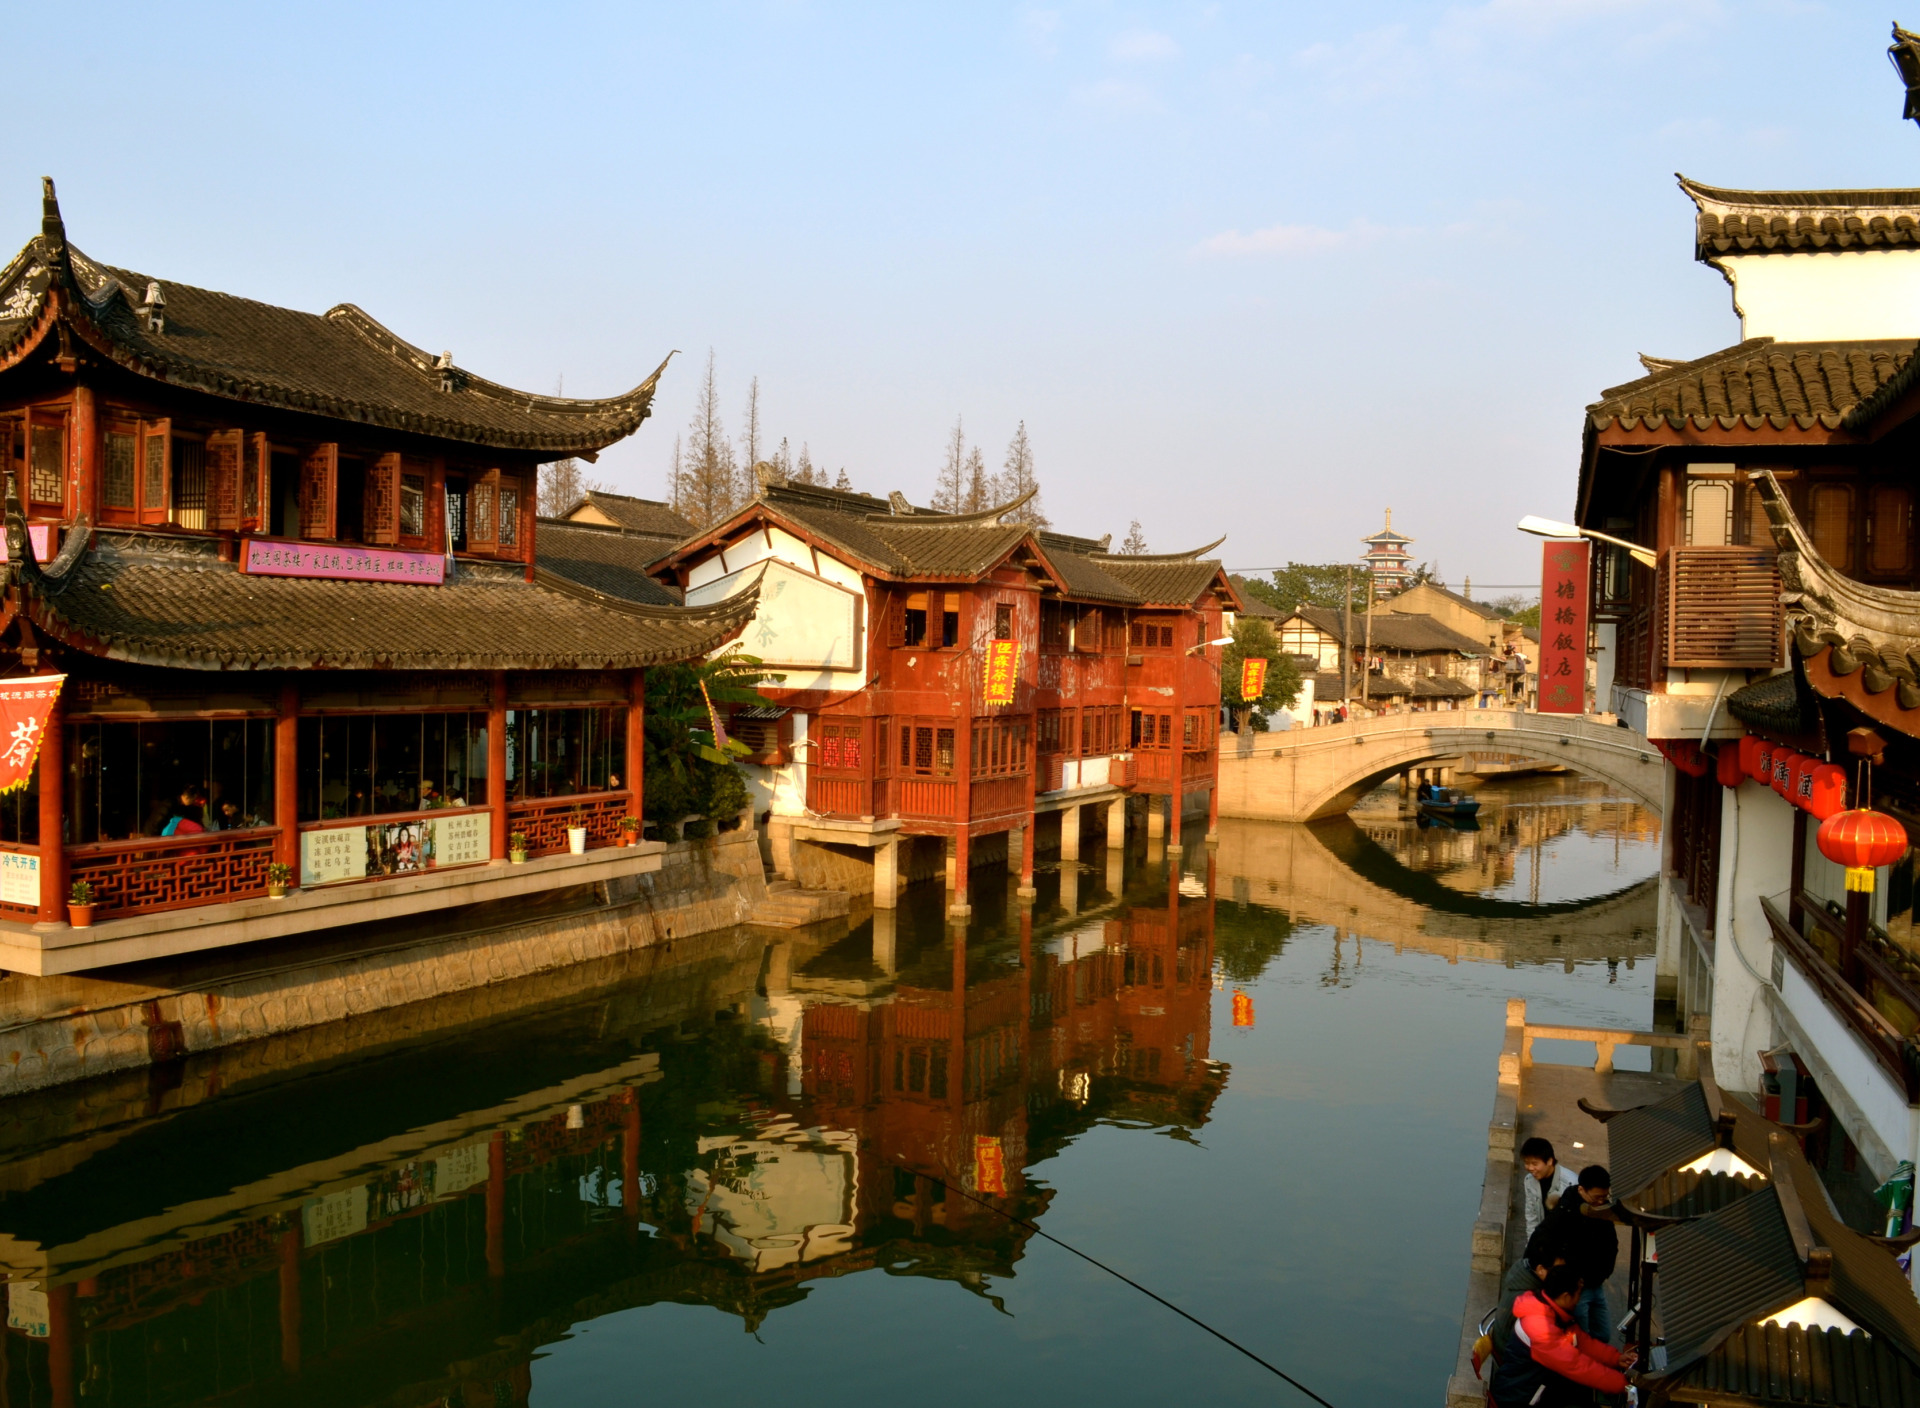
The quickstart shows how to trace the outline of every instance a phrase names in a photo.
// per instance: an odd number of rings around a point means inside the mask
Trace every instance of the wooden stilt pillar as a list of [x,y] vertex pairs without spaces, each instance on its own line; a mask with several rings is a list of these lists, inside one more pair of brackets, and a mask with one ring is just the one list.
[[1030,812],[1028,822],[1021,832],[1022,847],[1020,861],[1020,879],[1017,895],[1024,900],[1032,900],[1037,894],[1034,882],[1037,819]]
[[626,761],[629,792],[628,814],[643,821],[640,839],[644,839],[644,741],[645,674],[643,670],[632,671],[626,735]]
[[969,877],[970,855],[970,837],[964,822],[954,837],[953,860],[954,884],[949,898],[948,917],[958,919],[964,919],[971,915]]
[[56,1408],[73,1408],[76,1403],[74,1285],[70,1283],[47,1286],[48,1317],[48,1371],[52,1405]]
[[507,680],[505,671],[494,671],[491,678],[488,723],[488,782],[491,811],[491,859],[498,864],[507,861],[509,840],[507,766]]
[[68,893],[64,817],[65,784],[63,702],[57,698],[49,711],[40,744],[38,776],[39,796],[40,901],[38,919],[42,924],[66,922]]
[[278,1269],[280,1356],[283,1369],[291,1376],[300,1372],[302,1356],[301,1340],[302,1310],[300,1267],[302,1236],[300,1228],[296,1226],[284,1231],[278,1240]]
[[[1181,784],[1176,780],[1174,789],[1169,798],[1169,834],[1168,855],[1176,857],[1183,854],[1182,834],[1183,792]],[[1176,767],[1181,762],[1176,756]]]
[[637,1229],[640,1215],[641,1181],[640,1159],[641,1151],[641,1122],[640,1093],[638,1087],[629,1087],[625,1093],[627,1104],[623,1117],[622,1154],[622,1211],[629,1230]]
[[298,723],[299,693],[297,683],[290,680],[281,685],[275,727],[274,786],[274,814],[279,833],[276,843],[276,860],[293,868],[289,886],[300,884],[300,839],[298,827]]

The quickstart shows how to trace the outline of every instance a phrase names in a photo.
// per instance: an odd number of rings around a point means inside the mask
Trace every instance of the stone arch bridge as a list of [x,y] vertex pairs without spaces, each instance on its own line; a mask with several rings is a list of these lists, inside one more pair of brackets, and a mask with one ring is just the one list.
[[1407,768],[1473,753],[1496,752],[1564,766],[1607,783],[1659,813],[1663,808],[1664,774],[1661,755],[1643,737],[1627,729],[1580,716],[1496,710],[1396,714],[1339,724],[1238,737],[1250,746],[1237,751],[1230,736],[1222,736],[1219,776],[1221,816],[1268,820],[1305,821],[1343,814],[1366,793]]

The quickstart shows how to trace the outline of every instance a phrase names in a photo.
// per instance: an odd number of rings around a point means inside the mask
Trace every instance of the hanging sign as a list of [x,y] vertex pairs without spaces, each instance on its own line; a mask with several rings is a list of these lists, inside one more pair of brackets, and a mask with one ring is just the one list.
[[987,643],[984,677],[983,702],[989,705],[1009,705],[1013,702],[1016,683],[1018,679],[1020,642],[1011,640],[994,640]]
[[1266,658],[1250,657],[1243,660],[1240,694],[1242,701],[1249,703],[1257,702],[1264,692],[1268,662]]
[[1586,541],[1555,541],[1549,541],[1544,547],[1541,604],[1541,634],[1538,685],[1538,712],[1584,714],[1586,707],[1586,680],[1590,547]]
[[1253,1027],[1255,1023],[1254,1003],[1250,996],[1243,991],[1236,989],[1232,996],[1232,1024],[1236,1027]]
[[443,583],[448,559],[439,554],[383,548],[341,547],[332,545],[249,538],[246,542],[240,565],[243,572],[252,575],[410,583],[435,585]]
[[974,1177],[975,1191],[984,1194],[1003,1195],[1007,1193],[1004,1149],[1000,1138],[996,1136],[977,1135],[974,1144]]
[[55,706],[65,674],[0,680],[0,793],[11,792],[27,785],[31,778],[46,720]]

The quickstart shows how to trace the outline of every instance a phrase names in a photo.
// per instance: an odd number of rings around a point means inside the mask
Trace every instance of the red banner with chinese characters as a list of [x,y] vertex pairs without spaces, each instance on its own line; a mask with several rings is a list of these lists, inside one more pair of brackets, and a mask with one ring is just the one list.
[[975,1137],[974,1158],[974,1171],[975,1191],[983,1194],[1006,1195],[1005,1157],[1001,1139],[996,1136],[979,1135]]
[[1232,1024],[1236,1027],[1253,1027],[1255,1023],[1254,1003],[1251,997],[1243,991],[1236,989],[1232,995]]
[[30,783],[45,723],[57,700],[65,675],[50,675],[0,681],[0,793],[14,791]]
[[1244,702],[1251,703],[1258,701],[1264,691],[1268,660],[1264,658],[1250,657],[1243,660],[1242,675],[1240,685],[1240,697]]
[[1582,714],[1586,711],[1586,680],[1590,553],[1587,540],[1547,542],[1543,555],[1540,644],[1538,667],[1538,712]]
[[1018,677],[1020,642],[1011,640],[994,640],[987,643],[984,679],[984,703],[991,705],[1010,705],[1013,701]]

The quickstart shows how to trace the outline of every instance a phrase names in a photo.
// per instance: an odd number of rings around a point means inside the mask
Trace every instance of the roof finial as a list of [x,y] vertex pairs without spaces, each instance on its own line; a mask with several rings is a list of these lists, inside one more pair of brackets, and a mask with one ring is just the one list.
[[1896,23],[1892,26],[1892,42],[1887,55],[1904,83],[1906,90],[1902,118],[1920,121],[1920,36],[1905,30]]
[[1390,530],[1391,528],[1391,510],[1390,506],[1385,509],[1385,527]]
[[51,177],[43,176],[43,214],[42,235],[63,245],[66,239],[63,220],[58,204],[54,181]]

